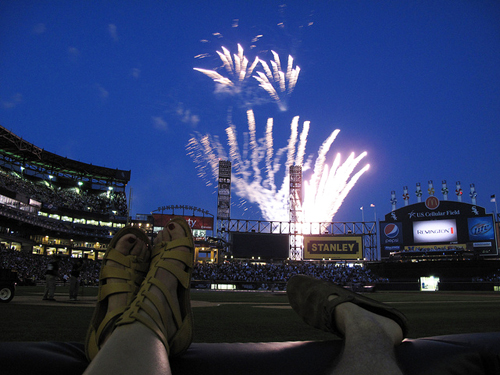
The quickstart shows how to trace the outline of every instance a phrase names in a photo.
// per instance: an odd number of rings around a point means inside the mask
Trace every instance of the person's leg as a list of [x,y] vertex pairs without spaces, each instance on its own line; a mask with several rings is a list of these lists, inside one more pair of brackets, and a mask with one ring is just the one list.
[[403,375],[398,365],[395,353],[395,346],[401,343],[403,336],[402,328],[393,320],[370,312],[352,303],[347,302],[337,306],[335,310],[335,321],[338,328],[344,335],[344,348],[341,356],[331,374],[336,375],[348,374],[353,375],[363,374],[378,375]]
[[334,375],[362,375],[367,374],[402,375],[395,354],[395,346],[401,343],[407,330],[406,317],[399,311],[382,303],[352,292],[330,282],[325,281],[302,275],[296,275],[290,279],[287,285],[287,292],[291,306],[303,319],[306,323],[316,328],[336,334],[344,339],[344,347],[340,356],[335,362],[335,367],[330,373]]
[[52,275],[46,275],[46,286],[45,288],[44,299],[53,300],[54,298],[56,286],[56,277]]
[[76,300],[77,298],[77,278],[74,276],[70,276],[69,281],[69,298],[72,300]]
[[48,298],[50,299],[54,299],[55,296],[56,286],[57,279],[54,275],[52,278],[51,276],[49,287],[49,293]]
[[[168,355],[164,343],[156,333],[140,321],[136,320],[129,324],[118,325],[110,335],[85,372],[86,375],[110,374],[110,373],[131,374],[164,375],[171,374]],[[173,298],[169,301],[177,304],[177,306],[171,306],[160,289],[154,285],[149,291],[158,298],[162,311],[157,311],[157,307],[148,300],[144,301],[149,307],[159,315],[163,314],[167,317],[166,326],[167,338],[171,338],[176,332],[176,328],[172,314],[172,309],[178,308],[177,293],[178,286],[176,277],[162,268],[153,269],[146,275],[146,280],[154,278],[169,291]],[[187,236],[182,227],[174,223],[170,223],[168,228],[166,228],[158,234],[155,244]],[[184,263],[174,260],[167,260],[174,265],[184,269]],[[138,313],[144,316],[154,324],[159,324],[152,319],[141,309]],[[175,251],[190,252],[188,247],[176,247]],[[115,309],[118,303],[124,303],[124,299],[112,301]],[[144,283],[136,298],[141,298],[141,292],[144,288]],[[160,329],[165,327],[157,327]]]
[[84,373],[86,375],[97,375],[122,374],[167,375],[171,374],[168,356],[162,342],[154,332],[139,322],[136,322],[131,324],[122,326],[116,328],[96,356],[91,362]]
[[49,275],[45,275],[45,281],[46,281],[44,289],[43,300],[44,300],[48,299],[49,287]]

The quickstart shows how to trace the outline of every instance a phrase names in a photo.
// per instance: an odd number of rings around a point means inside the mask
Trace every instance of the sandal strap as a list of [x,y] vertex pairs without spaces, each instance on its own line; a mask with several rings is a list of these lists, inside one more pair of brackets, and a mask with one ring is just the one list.
[[96,338],[97,338],[99,343],[100,343],[100,339],[102,334],[107,331],[111,328],[114,328],[114,324],[118,317],[126,310],[126,306],[122,307],[124,308],[118,308],[111,312],[106,315],[106,316],[100,324],[96,332]]
[[[111,248],[108,255],[106,263],[103,267],[101,272],[100,279],[105,280],[111,278],[124,280],[123,282],[117,283],[107,283],[101,286],[98,293],[98,301],[103,301],[112,294],[123,293],[134,293],[138,290],[147,270],[147,264],[139,263],[136,261],[138,260],[136,256],[128,256],[124,255],[113,248]],[[109,260],[113,261],[127,268],[123,269],[106,265]],[[129,294],[128,299],[131,300],[132,294]]]
[[[145,260],[133,255],[125,255],[116,250],[116,245],[123,236],[129,234],[133,234],[139,239],[145,242],[147,246],[151,247],[149,239],[145,233],[140,229],[129,226],[123,228],[115,234],[109,245],[103,261],[99,278],[99,288],[96,309],[87,333],[86,344],[86,355],[90,361],[97,353],[100,350],[102,339],[105,335],[115,328],[115,323],[124,312],[135,296],[149,269],[150,260]],[[127,293],[127,305],[107,312],[107,308],[108,304],[107,299],[112,294]],[[112,261],[124,267],[124,269],[114,266],[108,265],[108,261]],[[109,283],[107,279],[119,279],[123,282]]]
[[[181,329],[186,330],[183,326],[187,317],[182,316],[181,306],[175,307],[177,304],[172,295],[165,285],[156,278],[156,274],[159,268],[164,269],[175,277],[180,285],[185,289],[189,289],[190,285],[190,277],[194,263],[194,259],[193,255],[194,245],[192,238],[189,236],[170,241],[164,241],[159,243],[154,246],[152,252],[153,259],[149,273],[144,281],[138,294],[130,306],[116,322],[114,326],[119,326],[133,323],[138,320],[157,335],[164,345],[168,354],[170,354],[170,343],[168,339],[167,324],[169,319],[164,308],[161,299],[150,290],[152,286],[157,287],[162,293],[171,312],[176,329],[176,332],[170,340],[179,340],[176,336]],[[183,251],[174,249],[182,246],[190,248],[190,252]],[[176,260],[182,262],[184,267],[173,264],[170,260]],[[146,299],[150,302],[146,304]]]
[[176,239],[171,241],[163,241],[154,245],[152,252],[152,258],[153,258],[163,253],[167,250],[170,250],[179,247],[184,246],[189,248],[193,248],[194,246],[192,239],[192,238],[187,237],[183,237],[183,238]]

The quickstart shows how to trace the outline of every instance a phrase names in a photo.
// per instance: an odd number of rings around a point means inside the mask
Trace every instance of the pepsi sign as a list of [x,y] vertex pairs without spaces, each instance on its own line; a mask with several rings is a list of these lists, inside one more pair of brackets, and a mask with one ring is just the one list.
[[390,223],[386,225],[384,229],[384,235],[388,238],[396,238],[399,234],[400,231],[398,226],[397,225],[393,223]]
[[385,222],[381,222],[380,225],[381,240],[381,245],[394,245],[403,243],[403,239],[402,224],[398,222],[391,222],[389,223]]

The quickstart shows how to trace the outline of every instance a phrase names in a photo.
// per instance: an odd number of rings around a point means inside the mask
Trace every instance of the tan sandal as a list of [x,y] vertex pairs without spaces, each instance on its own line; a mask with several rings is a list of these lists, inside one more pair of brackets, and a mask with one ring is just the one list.
[[[87,334],[86,341],[86,354],[89,361],[93,359],[100,349],[104,339],[114,328],[114,324],[127,308],[137,294],[150,266],[150,260],[141,259],[133,255],[125,255],[116,250],[116,246],[119,240],[124,236],[128,234],[133,234],[140,240],[150,247],[150,241],[145,232],[138,228],[127,226],[117,232],[110,243],[103,259],[99,279],[99,287],[97,303]],[[127,293],[127,303],[122,307],[115,309],[108,313],[108,297],[120,293]],[[108,261],[113,261],[125,267],[125,269],[106,265]],[[107,283],[107,279],[123,279],[122,283]]]
[[[194,261],[194,242],[190,227],[182,217],[175,217],[170,221],[182,226],[187,236],[170,241],[163,241],[153,246],[151,267],[137,296],[128,309],[115,324],[119,326],[139,321],[153,331],[163,343],[169,356],[178,356],[187,350],[193,340],[193,319],[190,301],[190,284]],[[178,281],[177,295],[180,308],[176,308],[171,293],[155,276],[160,267],[173,274]],[[167,315],[159,298],[150,291],[152,286],[156,287],[162,292],[171,311],[177,331],[168,341],[167,324]],[[180,261],[186,266],[181,268],[168,260]],[[182,246],[187,247],[191,250],[188,252],[174,249]],[[146,303],[147,299],[154,307]]]
[[[406,317],[403,313],[396,309],[383,303],[353,292],[333,283],[329,281],[317,279],[311,276],[303,275],[295,275],[289,279],[287,286],[287,295],[291,306],[306,323],[316,328],[333,333],[340,337],[344,337],[338,328],[335,323],[335,308],[342,303],[349,302],[355,304],[372,313],[386,317],[393,320],[401,327],[404,337],[406,337],[408,330],[408,322]],[[334,295],[339,296],[331,300],[328,297]]]

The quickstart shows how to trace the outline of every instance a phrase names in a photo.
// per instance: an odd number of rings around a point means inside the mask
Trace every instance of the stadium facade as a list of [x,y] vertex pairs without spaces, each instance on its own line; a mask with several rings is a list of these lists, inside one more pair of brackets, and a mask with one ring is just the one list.
[[192,225],[196,240],[196,253],[200,260],[218,261],[218,241],[212,237],[214,218],[205,210],[190,206],[163,206],[149,214],[139,214],[134,218],[130,217],[126,193],[126,188],[131,176],[131,171],[103,167],[72,160],[49,152],[19,137],[10,131],[0,126],[0,239],[3,246],[32,253],[46,255],[57,254],[70,257],[81,257],[95,260],[102,259],[108,244],[116,232],[128,224],[140,227],[152,238],[172,215],[184,216]]

